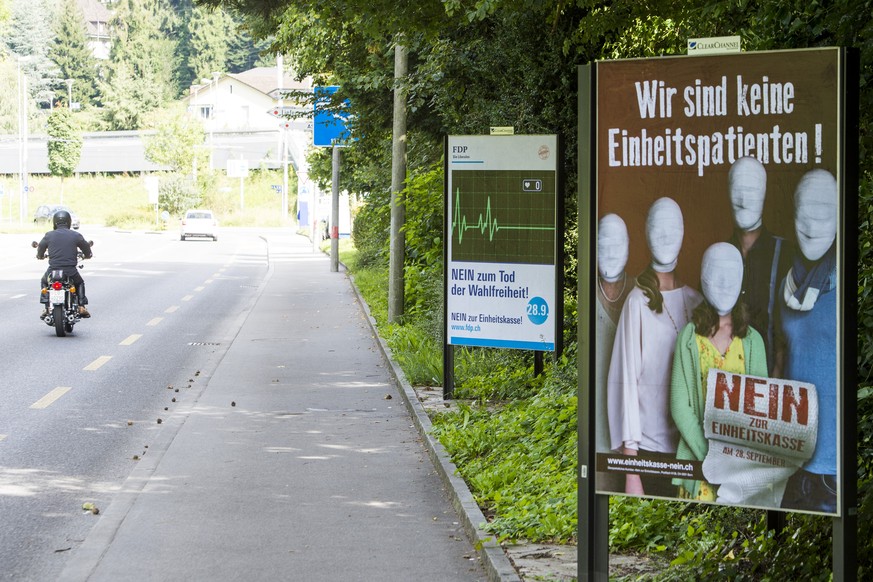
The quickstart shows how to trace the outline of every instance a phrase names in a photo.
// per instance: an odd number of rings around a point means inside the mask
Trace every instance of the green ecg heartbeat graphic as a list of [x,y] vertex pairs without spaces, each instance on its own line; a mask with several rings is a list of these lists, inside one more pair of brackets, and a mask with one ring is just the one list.
[[496,233],[503,230],[512,231],[555,231],[554,225],[544,225],[540,226],[532,225],[499,225],[497,219],[492,216],[491,201],[490,194],[486,200],[486,207],[484,215],[480,212],[476,224],[468,224],[466,215],[462,215],[459,219],[460,197],[460,191],[459,187],[456,191],[455,201],[451,226],[451,237],[457,230],[458,236],[458,245],[462,244],[465,234],[469,230],[478,230],[484,237],[486,232],[488,241],[492,242]]

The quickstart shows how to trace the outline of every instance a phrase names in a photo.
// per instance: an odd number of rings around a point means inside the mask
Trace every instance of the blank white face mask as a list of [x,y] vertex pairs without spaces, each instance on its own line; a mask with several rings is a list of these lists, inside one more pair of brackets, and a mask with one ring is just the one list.
[[731,168],[728,177],[729,190],[735,225],[743,231],[752,231],[761,227],[763,210],[766,193],[766,171],[761,163],[757,159],[749,157],[744,157],[736,161]]
[[799,247],[804,257],[811,261],[817,261],[825,254],[834,242],[837,229],[837,204],[838,200],[836,179],[827,170],[817,169],[806,173],[801,179],[795,191],[795,229]]
[[676,267],[684,236],[684,225],[681,209],[675,201],[666,196],[655,201],[648,214],[646,224],[646,236],[652,258],[652,266],[655,271],[662,272],[672,272]]
[[629,239],[626,226],[623,220],[617,214],[607,214],[600,219],[597,240],[597,259],[599,272],[603,280],[609,282],[614,282],[620,279],[624,271],[628,259],[629,247]]
[[701,273],[702,292],[707,301],[717,312],[721,316],[729,314],[736,304],[741,292],[743,276],[743,261],[739,250],[730,243],[716,243],[709,247],[703,255]]

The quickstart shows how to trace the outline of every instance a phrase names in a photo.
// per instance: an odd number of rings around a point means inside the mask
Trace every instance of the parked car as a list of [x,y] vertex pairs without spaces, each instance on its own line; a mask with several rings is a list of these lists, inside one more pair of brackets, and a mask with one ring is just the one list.
[[183,217],[180,224],[180,238],[183,242],[189,237],[207,237],[217,241],[218,235],[219,224],[212,211],[207,209],[193,209],[187,211]]
[[80,227],[80,222],[78,217],[68,206],[62,205],[41,205],[35,210],[33,221],[35,223],[44,222],[51,223],[53,215],[57,212],[62,210],[66,211],[71,215],[72,221],[71,227],[78,230]]

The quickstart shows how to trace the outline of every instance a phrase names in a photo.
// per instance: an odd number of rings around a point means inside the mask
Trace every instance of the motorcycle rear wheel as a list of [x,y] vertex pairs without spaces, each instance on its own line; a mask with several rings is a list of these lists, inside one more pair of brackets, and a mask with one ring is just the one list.
[[55,305],[53,308],[53,317],[56,334],[57,337],[66,337],[66,331],[65,327],[66,319],[63,306],[59,305]]

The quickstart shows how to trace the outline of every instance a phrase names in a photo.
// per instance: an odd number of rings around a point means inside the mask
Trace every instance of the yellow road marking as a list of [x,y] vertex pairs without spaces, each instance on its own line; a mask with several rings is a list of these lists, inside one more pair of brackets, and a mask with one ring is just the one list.
[[45,409],[69,391],[72,387],[57,387],[42,398],[30,406],[31,409]]
[[165,310],[165,313],[172,313],[178,310],[179,308],[179,306],[177,306],[173,305],[175,306],[171,306]]
[[111,360],[112,356],[101,356],[95,360],[83,369],[85,371],[94,371],[98,369],[105,364],[110,360]]
[[146,325],[149,326],[155,326],[159,324],[163,319],[163,317],[156,317],[149,321]]
[[129,346],[136,342],[136,341],[142,337],[142,334],[132,334],[122,341],[119,345]]
[[190,301],[193,297],[193,295],[187,295],[182,298],[182,301],[186,301],[184,302]]

